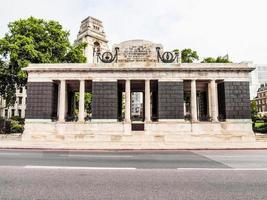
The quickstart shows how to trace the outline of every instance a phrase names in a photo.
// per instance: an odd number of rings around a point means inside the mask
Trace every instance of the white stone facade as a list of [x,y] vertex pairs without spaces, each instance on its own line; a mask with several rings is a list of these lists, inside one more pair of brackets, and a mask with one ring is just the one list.
[[267,83],[267,65],[265,64],[255,64],[253,65],[255,69],[250,74],[250,98],[251,100],[255,98],[257,96],[257,92],[261,85]]
[[1,96],[0,99],[0,116],[4,118],[9,118],[15,116],[19,116],[23,118],[25,118],[26,104],[27,98],[27,94],[26,89],[25,87],[21,87],[16,89],[16,100],[14,105],[10,107],[6,107],[6,103],[4,99]]

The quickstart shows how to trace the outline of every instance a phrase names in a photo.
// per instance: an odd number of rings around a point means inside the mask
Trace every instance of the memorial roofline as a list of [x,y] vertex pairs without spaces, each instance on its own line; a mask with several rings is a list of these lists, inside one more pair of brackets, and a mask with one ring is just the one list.
[[64,72],[71,71],[245,71],[250,72],[255,69],[251,63],[174,63],[162,63],[133,62],[129,63],[99,63],[95,64],[85,63],[72,63],[40,64],[29,64],[27,68],[23,68],[24,71],[31,72],[35,71],[38,72],[43,71],[50,72],[60,71]]

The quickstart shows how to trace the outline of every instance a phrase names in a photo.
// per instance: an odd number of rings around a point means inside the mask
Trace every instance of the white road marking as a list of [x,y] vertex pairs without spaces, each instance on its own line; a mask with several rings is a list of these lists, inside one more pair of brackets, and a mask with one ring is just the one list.
[[201,154],[203,155],[210,158],[218,158],[216,157],[221,158],[267,158],[267,155],[211,155]]
[[11,155],[17,156],[22,154],[18,153],[12,153],[0,152],[0,156],[3,155],[8,155],[11,156],[9,155],[13,156]]
[[[27,165],[25,166],[0,166],[0,169],[5,168],[10,168],[8,169],[15,168],[34,169],[45,169],[56,170],[60,169],[65,170],[142,170],[142,168],[124,167],[126,168],[120,167],[88,167],[62,166],[45,166],[31,165]],[[171,169],[157,168],[160,170],[168,170],[187,171],[267,171],[267,168],[175,168]],[[150,170],[156,170],[154,168]],[[146,169],[144,170],[148,170],[150,169]]]
[[27,165],[23,167],[26,169],[58,169],[75,170],[136,170],[136,168],[125,168],[109,167],[79,167],[63,166],[37,166]]
[[177,168],[177,170],[182,171],[267,171],[267,168]]
[[63,156],[66,157],[64,156],[73,157],[81,157],[96,158],[130,158],[134,156],[128,156],[120,155],[122,156],[118,155],[119,156],[113,155],[88,155],[78,154],[74,154],[66,155],[62,154],[59,156]]

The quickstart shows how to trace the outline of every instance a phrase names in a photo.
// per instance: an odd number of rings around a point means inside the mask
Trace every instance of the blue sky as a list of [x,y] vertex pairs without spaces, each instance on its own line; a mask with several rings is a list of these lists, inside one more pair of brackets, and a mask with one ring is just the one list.
[[2,37],[7,30],[7,26],[8,22],[21,18],[25,18],[31,16],[48,19],[53,19],[58,21],[63,25],[65,29],[70,31],[71,35],[70,39],[73,41],[77,34],[81,21],[88,16],[93,16],[103,21],[108,40],[110,45],[126,40],[133,39],[146,39],[158,43],[162,43],[167,51],[176,48],[191,48],[198,51],[199,55],[203,57],[224,55],[228,53],[231,59],[236,62],[245,61],[252,61],[255,63],[267,63],[267,0],[47,0],[43,1],[31,0],[10,0],[6,1],[0,0],[2,7],[0,14],[0,36]]

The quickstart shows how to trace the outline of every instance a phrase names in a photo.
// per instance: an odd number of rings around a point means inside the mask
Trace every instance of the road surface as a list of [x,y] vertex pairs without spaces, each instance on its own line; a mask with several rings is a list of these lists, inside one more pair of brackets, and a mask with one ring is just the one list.
[[104,151],[91,152],[79,151],[44,151],[0,150],[0,199],[23,199],[27,200],[32,199],[102,199],[126,200],[137,199],[161,200],[164,199],[194,199],[198,200],[203,199],[250,199],[267,199],[267,150],[223,150],[179,151],[125,151],[121,152],[117,151],[113,152]]

